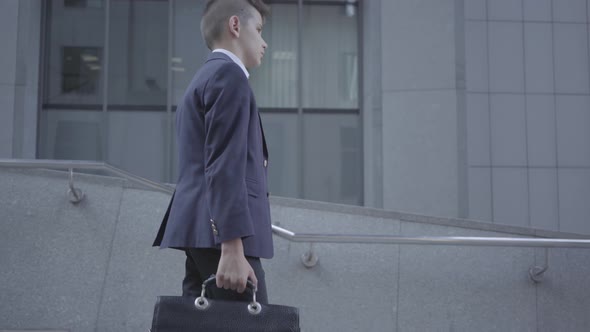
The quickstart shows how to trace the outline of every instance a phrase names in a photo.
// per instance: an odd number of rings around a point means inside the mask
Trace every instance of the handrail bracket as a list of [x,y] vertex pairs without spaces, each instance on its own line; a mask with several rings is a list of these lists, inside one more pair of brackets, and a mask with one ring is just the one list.
[[69,168],[69,189],[67,194],[68,194],[70,202],[75,205],[79,204],[85,197],[85,196],[84,192],[80,189],[79,188],[75,188],[74,183],[74,173],[73,168]]
[[545,261],[543,266],[536,265],[534,266],[529,269],[529,275],[531,279],[534,283],[540,283],[543,279],[544,273],[548,270],[549,266],[549,248],[544,248],[544,253],[545,253],[544,257]]
[[319,258],[314,250],[314,242],[310,243],[309,250],[303,254],[302,253],[301,259],[302,263],[305,267],[309,269],[312,268],[316,266],[319,260]]

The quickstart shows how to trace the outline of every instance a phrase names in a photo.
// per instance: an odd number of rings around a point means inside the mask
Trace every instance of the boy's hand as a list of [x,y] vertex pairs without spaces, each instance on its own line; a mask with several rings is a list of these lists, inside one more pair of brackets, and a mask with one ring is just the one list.
[[241,294],[245,290],[248,278],[257,287],[257,279],[253,270],[249,263],[246,259],[243,252],[243,247],[241,237],[233,240],[227,241],[222,243],[222,249],[221,256],[216,275],[216,285],[220,288],[236,290]]

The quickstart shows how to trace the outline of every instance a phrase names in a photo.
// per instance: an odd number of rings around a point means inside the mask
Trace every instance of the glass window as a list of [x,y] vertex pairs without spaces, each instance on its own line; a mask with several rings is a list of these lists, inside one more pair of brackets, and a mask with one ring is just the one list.
[[85,7],[98,8],[102,8],[103,6],[103,1],[105,0],[64,0],[64,7],[87,8]]
[[299,184],[301,180],[300,173],[300,159],[298,155],[299,148],[298,119],[298,113],[273,112],[269,111],[261,114],[264,127],[265,137],[267,141],[269,153],[268,178],[269,186],[269,191],[274,195],[286,197],[299,197]]
[[173,95],[172,104],[177,105],[181,100],[187,87],[195,74],[208,57],[210,52],[202,38],[200,31],[200,19],[202,15],[204,7],[204,2],[191,0],[177,0],[173,2],[173,56],[171,60],[170,67],[172,74],[172,81]]
[[362,159],[360,139],[361,131],[359,125],[359,116],[355,114],[329,114],[320,113],[320,110],[311,110],[304,115],[304,175],[304,199],[325,201],[346,204],[362,204]]
[[102,127],[102,111],[104,69],[105,11],[98,6],[90,6],[103,1],[63,1],[55,0],[47,3],[47,24],[44,28],[46,43],[44,51],[44,68],[42,109],[39,119],[39,130],[38,149],[40,158],[48,159],[103,160],[105,155],[103,144],[105,133]]
[[157,181],[163,181],[168,178],[169,154],[169,135],[167,105],[168,77],[169,1],[137,0],[118,0],[110,2],[108,102],[108,110],[106,123],[107,139],[107,154],[105,159],[108,163],[138,175]]
[[99,86],[100,71],[102,67],[101,59],[102,57],[102,49],[94,47],[70,47],[64,46],[62,49],[62,76],[61,81],[62,85],[61,94],[74,93],[95,95],[98,90]]
[[130,0],[117,0],[110,3],[110,18],[108,99],[109,109],[130,109],[121,105],[141,109],[145,108],[166,110],[168,79],[167,69],[168,65],[168,1]]
[[105,159],[109,164],[146,178],[157,181],[164,181],[168,178],[167,169],[169,162],[167,156],[167,112],[144,111],[135,110],[133,111],[109,111],[107,121],[108,134],[107,139],[107,155]]
[[250,81],[256,96],[258,106],[272,108],[295,108],[299,105],[297,101],[298,95],[297,71],[298,67],[298,52],[297,6],[289,4],[276,4],[271,6],[271,14],[266,21],[263,30],[263,36],[268,46],[261,66],[250,70],[251,74]]
[[66,10],[64,1],[51,1],[48,6],[48,26],[45,31],[47,43],[45,54],[44,105],[67,105],[74,108],[92,108],[98,110],[102,108],[103,90],[103,55],[105,35],[105,15],[104,10],[91,7],[85,7],[75,10]]
[[[200,23],[205,1],[183,0],[111,0],[108,7],[105,0],[48,0],[45,58],[43,108],[40,118],[39,152],[42,158],[102,160],[133,173],[155,180],[174,183],[177,179],[177,156],[174,124],[176,107],[195,74],[210,54],[201,37]],[[269,45],[261,67],[250,69],[250,83],[255,93],[262,119],[269,149],[269,190],[275,195],[353,204],[362,203],[361,157],[358,94],[357,17],[352,4],[338,1],[305,1],[301,8],[296,1],[281,0],[273,3],[263,31],[263,37]],[[305,24],[299,27],[300,17]]]
[[52,110],[41,112],[40,116],[39,141],[39,158],[44,159],[83,160],[99,161],[104,160],[104,152],[102,142],[104,133],[101,127],[102,111],[78,110]]
[[348,5],[304,5],[303,43],[302,47],[303,61],[302,73],[303,77],[303,108],[357,109],[359,105],[358,98],[358,64],[357,25],[358,19],[355,14],[351,15],[346,9]]
[[355,5],[350,3],[328,4],[324,1],[316,4],[311,1],[303,5],[303,18],[302,61],[303,96],[302,105],[304,111],[303,144],[304,175],[303,198],[347,204],[363,204],[361,132],[358,90],[358,19]]
[[178,152],[176,138],[175,118],[176,114],[174,111],[176,107],[181,101],[187,88],[197,71],[203,64],[206,60],[210,52],[202,38],[200,31],[200,21],[204,8],[204,2],[191,0],[175,0],[172,4],[173,18],[172,27],[173,29],[172,34],[173,54],[170,63],[170,67],[172,82],[172,99],[173,111],[170,115],[170,119],[172,130],[168,137],[168,149],[172,150],[169,157],[170,164],[166,181],[170,183],[176,183],[178,176]]

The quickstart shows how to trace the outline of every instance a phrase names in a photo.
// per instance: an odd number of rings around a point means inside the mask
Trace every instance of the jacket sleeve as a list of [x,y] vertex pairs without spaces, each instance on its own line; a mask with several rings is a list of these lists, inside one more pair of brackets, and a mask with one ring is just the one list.
[[240,67],[233,63],[228,63],[219,68],[206,85],[204,94],[205,112],[205,144],[204,148],[205,164],[206,193],[211,219],[210,221],[216,244],[237,238],[242,238],[254,235],[254,228],[248,206],[248,196],[245,180],[247,157],[248,129],[250,114],[250,88],[246,77]]

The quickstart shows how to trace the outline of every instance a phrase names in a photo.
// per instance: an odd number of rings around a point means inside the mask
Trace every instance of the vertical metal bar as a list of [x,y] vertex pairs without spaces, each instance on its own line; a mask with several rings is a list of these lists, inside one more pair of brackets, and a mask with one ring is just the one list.
[[364,57],[364,41],[363,37],[364,31],[364,20],[363,16],[364,14],[362,2],[356,2],[357,8],[357,55],[357,80],[358,78],[357,93],[358,97],[357,104],[359,111],[359,140],[358,142],[360,151],[358,165],[359,168],[357,173],[360,180],[359,187],[360,196],[358,202],[360,206],[365,206],[365,187],[364,170],[365,164],[364,133],[364,75],[363,71]]
[[101,139],[103,155],[102,158],[103,161],[108,161],[108,139],[109,135],[108,116],[107,110],[108,96],[109,67],[110,53],[110,8],[111,0],[106,0],[105,5],[105,26],[104,51],[103,58],[104,56],[103,75],[103,90],[101,123],[102,127],[101,129],[102,135]]
[[297,72],[298,74],[298,96],[297,100],[298,116],[298,139],[299,147],[298,151],[299,163],[299,177],[298,198],[304,198],[304,177],[305,173],[304,170],[305,165],[304,144],[304,129],[303,106],[303,52],[302,48],[303,44],[302,29],[304,21],[303,20],[303,0],[298,0],[298,44],[297,48],[298,68]]
[[41,1],[41,22],[40,26],[41,30],[40,37],[40,45],[39,78],[38,85],[39,97],[37,101],[37,126],[36,131],[37,135],[35,153],[35,158],[40,158],[40,150],[41,134],[40,136],[42,106],[47,95],[48,84],[45,84],[48,80],[46,76],[48,73],[46,70],[50,52],[49,42],[51,39],[51,26],[52,4],[53,0],[49,1]]
[[126,67],[127,77],[126,82],[127,94],[129,91],[133,91],[133,86],[132,82],[135,75],[134,64],[136,56],[136,50],[133,44],[135,37],[134,29],[135,21],[135,4],[133,0],[128,0],[127,17],[127,33],[128,43],[131,47],[128,48],[128,53],[126,57]]
[[167,129],[165,134],[166,140],[166,154],[163,181],[171,183],[173,182],[173,166],[172,156],[173,144],[172,146],[173,139],[172,116],[171,107],[172,109],[172,104],[173,74],[171,69],[172,65],[173,50],[174,44],[174,26],[173,22],[174,16],[174,4],[176,0],[170,0],[168,3],[168,48],[167,71],[167,81],[168,79],[167,92],[166,114],[167,122]]

